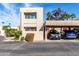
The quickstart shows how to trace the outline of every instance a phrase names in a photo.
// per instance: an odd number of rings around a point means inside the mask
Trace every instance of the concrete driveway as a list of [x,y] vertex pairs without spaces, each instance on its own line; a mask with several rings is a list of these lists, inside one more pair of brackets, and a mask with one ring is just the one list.
[[0,42],[0,55],[3,56],[79,56],[79,43],[74,43],[70,42],[66,43],[68,42],[61,42],[63,43],[57,42],[58,43],[54,42],[40,42],[34,43],[20,42]]

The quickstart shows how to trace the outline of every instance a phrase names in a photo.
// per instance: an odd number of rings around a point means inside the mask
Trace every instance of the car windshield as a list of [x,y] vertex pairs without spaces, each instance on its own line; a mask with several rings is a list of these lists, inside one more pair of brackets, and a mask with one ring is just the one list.
[[51,34],[59,34],[59,32],[55,31],[50,31]]
[[63,32],[75,33],[76,32],[71,30],[67,30]]
[[69,35],[75,35],[77,33],[74,31],[66,31],[65,33]]

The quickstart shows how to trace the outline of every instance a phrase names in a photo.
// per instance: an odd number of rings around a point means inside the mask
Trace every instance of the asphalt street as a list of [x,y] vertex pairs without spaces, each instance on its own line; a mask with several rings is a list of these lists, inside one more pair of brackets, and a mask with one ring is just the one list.
[[47,42],[40,42],[34,43],[20,42],[0,42],[0,56],[79,56],[79,43],[75,43],[67,42],[69,43],[65,42],[67,43],[61,43]]

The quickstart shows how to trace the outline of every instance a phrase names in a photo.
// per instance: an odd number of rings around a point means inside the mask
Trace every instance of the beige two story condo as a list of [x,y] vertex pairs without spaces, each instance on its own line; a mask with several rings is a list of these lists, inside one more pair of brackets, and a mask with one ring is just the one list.
[[27,34],[28,33],[34,33],[34,41],[39,41],[43,40],[43,32],[42,28],[43,24],[43,8],[21,8],[20,11],[20,18],[21,16],[20,20],[21,18],[20,25],[22,32],[22,36],[24,36],[24,38]]
[[21,8],[20,11],[20,27],[22,31],[22,36],[24,36],[24,38],[27,34],[28,33],[34,33],[34,41],[41,41],[48,40],[47,35],[49,31],[53,28],[59,32],[63,30],[65,28],[69,29],[73,29],[75,27],[79,27],[79,20],[77,19],[69,21],[57,20],[59,21],[51,20],[46,20],[44,23],[43,18],[43,8]]

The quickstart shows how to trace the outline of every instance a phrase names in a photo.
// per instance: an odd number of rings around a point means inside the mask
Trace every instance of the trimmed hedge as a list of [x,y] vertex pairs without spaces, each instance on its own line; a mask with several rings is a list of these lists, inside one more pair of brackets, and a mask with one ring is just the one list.
[[25,37],[25,41],[29,42],[33,42],[34,38],[34,33],[27,33]]

